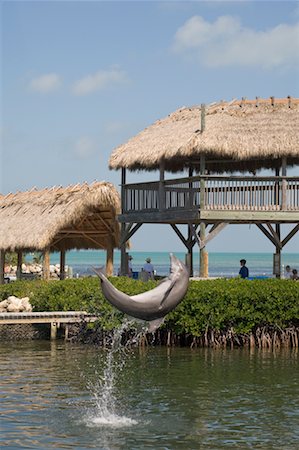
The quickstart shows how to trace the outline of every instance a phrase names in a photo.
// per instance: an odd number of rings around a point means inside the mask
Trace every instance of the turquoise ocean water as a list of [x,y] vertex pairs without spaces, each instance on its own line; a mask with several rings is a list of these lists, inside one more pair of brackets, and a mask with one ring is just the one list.
[[[220,276],[225,277],[230,277],[237,276],[239,269],[239,260],[245,257],[250,272],[250,276],[272,276],[273,262],[273,254],[269,253],[229,253],[211,252],[209,255],[209,276],[214,277]],[[66,263],[73,268],[74,276],[78,275],[89,275],[93,274],[92,267],[98,267],[105,266],[106,255],[105,251],[85,250],[76,251],[74,250],[66,253]],[[169,271],[169,253],[165,252],[138,252],[133,251],[129,253],[133,256],[133,271],[140,271],[147,257],[150,257],[156,271],[157,275],[168,275]],[[293,268],[299,269],[299,253],[284,253],[282,256],[282,266],[289,265]],[[114,270],[116,276],[120,263],[120,251],[115,251],[114,258]],[[194,252],[194,275],[198,277],[199,269],[199,254]],[[59,263],[59,254],[54,252],[51,256],[51,264]],[[185,261],[185,252],[173,252],[181,261]]]

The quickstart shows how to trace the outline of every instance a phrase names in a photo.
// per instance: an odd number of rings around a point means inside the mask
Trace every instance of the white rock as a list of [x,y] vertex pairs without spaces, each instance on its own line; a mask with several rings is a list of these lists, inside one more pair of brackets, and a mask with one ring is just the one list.
[[9,296],[8,298],[0,303],[0,312],[22,312],[26,311],[27,312],[31,312],[32,310],[32,306],[29,301],[29,297],[25,297],[20,299],[14,296]]
[[23,310],[22,300],[13,296],[7,298],[9,305],[8,303],[7,310],[9,312],[22,312]]
[[22,307],[23,307],[23,311],[27,312],[31,312],[32,310],[32,306],[29,301],[29,297],[25,297],[21,299]]
[[1,302],[0,303],[0,312],[6,312],[7,310],[7,308],[8,304],[9,304],[7,299]]

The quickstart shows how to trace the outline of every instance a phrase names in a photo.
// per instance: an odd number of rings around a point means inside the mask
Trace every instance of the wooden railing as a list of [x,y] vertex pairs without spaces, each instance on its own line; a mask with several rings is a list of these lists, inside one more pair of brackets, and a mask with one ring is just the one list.
[[[299,177],[256,177],[250,176],[238,177],[211,176],[195,177],[168,180],[161,182],[154,182],[123,185],[123,197],[124,201],[123,208],[124,213],[143,211],[191,209],[220,210],[269,211],[299,211]],[[202,206],[200,202],[200,182],[204,178],[205,189]]]
[[236,177],[225,180],[218,177],[210,177],[205,184],[205,209],[216,210],[229,210],[272,211],[282,210],[286,211],[295,210],[299,210],[299,178],[291,177]]

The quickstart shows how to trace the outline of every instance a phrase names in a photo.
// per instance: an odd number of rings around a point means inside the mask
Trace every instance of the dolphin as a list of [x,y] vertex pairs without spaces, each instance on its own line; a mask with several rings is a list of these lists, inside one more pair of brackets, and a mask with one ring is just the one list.
[[148,331],[153,332],[163,323],[165,316],[179,304],[187,292],[189,280],[189,272],[186,266],[176,257],[172,254],[170,254],[171,269],[168,277],[164,279],[153,289],[134,296],[130,296],[116,289],[109,281],[103,273],[95,271],[100,278],[102,291],[108,302],[122,312],[132,317],[150,322]]

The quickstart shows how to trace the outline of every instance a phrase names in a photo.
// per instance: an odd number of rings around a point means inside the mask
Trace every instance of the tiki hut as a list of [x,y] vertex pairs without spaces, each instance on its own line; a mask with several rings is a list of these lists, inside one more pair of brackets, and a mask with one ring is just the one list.
[[[113,249],[119,247],[120,231],[117,216],[120,210],[120,198],[116,188],[109,182],[95,182],[90,185],[86,183],[63,187],[54,187],[41,190],[33,189],[29,191],[0,196],[0,240],[1,262],[0,271],[3,275],[4,252],[18,252],[20,265],[22,252],[28,252],[39,251],[44,252],[44,263],[46,272],[49,264],[49,252],[61,251],[61,265],[64,266],[65,251],[73,249],[107,249],[107,265],[106,269],[108,274],[113,273]],[[64,272],[61,268],[62,277]]]
[[[287,176],[287,168],[299,164],[299,99],[289,97],[281,99],[270,97],[269,99],[237,100],[181,108],[148,127],[114,150],[111,155],[109,165],[111,169],[121,169],[122,201],[122,212],[118,219],[122,225],[121,245],[144,223],[165,223],[171,226],[188,250],[188,256],[192,261],[192,249],[196,241],[200,247],[200,275],[206,276],[204,252],[206,244],[229,223],[254,223],[275,246],[275,274],[280,276],[280,251],[299,229],[299,178]],[[159,178],[150,182],[127,184],[126,171],[159,171]],[[294,228],[284,239],[281,235],[280,223],[296,224]],[[165,172],[180,172],[187,169],[189,173],[182,178],[165,177]],[[273,169],[272,175],[257,176],[257,172],[263,169]],[[177,224],[186,224],[188,229],[187,237],[177,228]],[[125,257],[125,251],[122,247],[122,262]],[[190,273],[194,272],[190,261]]]
[[109,163],[111,169],[127,168],[132,171],[137,170],[159,170],[161,161],[163,161],[165,170],[171,172],[180,171],[191,166],[199,170],[199,161],[200,155],[204,154],[206,159],[205,165],[207,171],[220,173],[238,171],[254,171],[264,168],[280,168],[282,157],[286,157],[288,166],[299,164],[299,99],[288,98],[286,99],[248,100],[215,103],[205,107],[201,106],[185,107],[179,109],[163,119],[157,121],[124,144],[116,148],[111,155]]

